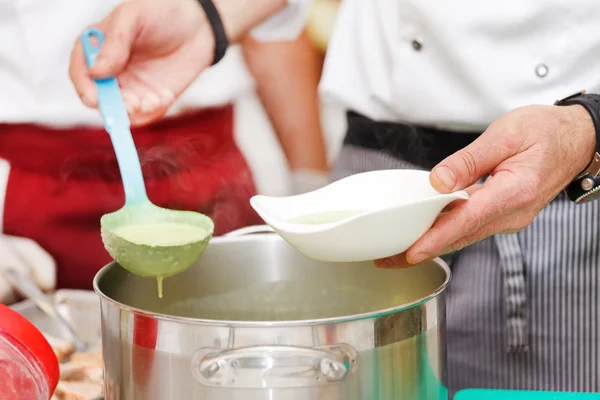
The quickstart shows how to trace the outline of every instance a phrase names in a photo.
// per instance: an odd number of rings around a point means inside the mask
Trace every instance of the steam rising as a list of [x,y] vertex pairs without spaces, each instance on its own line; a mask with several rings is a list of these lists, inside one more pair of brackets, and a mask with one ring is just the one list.
[[[168,138],[139,146],[138,151],[148,194],[152,202],[159,206],[174,209],[198,211],[211,217],[215,223],[215,234],[217,235],[261,221],[249,205],[249,199],[255,192],[252,176],[241,154],[233,140],[224,140],[222,135],[218,133],[213,135],[209,134],[190,135],[183,138]],[[64,162],[60,171],[61,180],[64,184],[62,190],[67,190],[67,183],[74,181],[97,181],[98,192],[88,194],[101,199],[107,206],[106,212],[114,211],[123,205],[124,197],[118,165],[112,148],[109,141],[106,146],[99,146],[81,154],[74,155]],[[168,136],[168,131],[160,133]]]

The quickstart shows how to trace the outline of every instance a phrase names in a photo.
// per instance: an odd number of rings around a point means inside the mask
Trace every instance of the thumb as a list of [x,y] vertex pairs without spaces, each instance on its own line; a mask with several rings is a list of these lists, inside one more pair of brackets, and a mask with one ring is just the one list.
[[99,54],[90,71],[91,77],[102,79],[117,75],[124,70],[130,57],[133,43],[138,31],[139,27],[137,23],[139,14],[135,12],[135,6],[127,1],[118,7],[100,24],[96,27],[104,32],[105,39]]
[[516,153],[507,146],[499,146],[497,138],[492,135],[484,132],[481,136],[468,146],[446,158],[431,171],[430,176],[430,183],[436,190],[442,193],[447,193],[464,189],[472,185],[495,168],[502,162]]

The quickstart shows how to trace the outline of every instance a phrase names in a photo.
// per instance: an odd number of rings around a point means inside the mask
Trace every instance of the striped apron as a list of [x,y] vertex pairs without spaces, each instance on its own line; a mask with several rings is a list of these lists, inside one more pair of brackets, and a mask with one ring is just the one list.
[[[451,395],[464,388],[492,388],[565,391],[600,391],[600,201],[579,205],[572,204],[564,195],[560,195],[542,211],[530,226],[516,234],[493,236],[447,257],[454,275],[447,296],[448,346],[448,381]],[[348,113],[348,136],[333,171],[334,179],[367,171],[399,168],[430,169],[447,156],[475,139],[477,135],[437,131],[421,127],[375,122],[356,114]]]

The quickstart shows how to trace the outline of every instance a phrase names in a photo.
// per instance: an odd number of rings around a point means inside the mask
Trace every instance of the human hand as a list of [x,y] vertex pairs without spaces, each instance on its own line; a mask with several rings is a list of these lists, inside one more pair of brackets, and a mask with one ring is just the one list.
[[[202,71],[211,65],[214,57],[215,39],[206,15],[197,0],[130,0],[120,4],[105,19],[95,26],[106,34],[104,44],[93,67],[87,68],[80,39],[76,43],[71,54],[70,75],[78,94],[85,105],[97,108],[97,90],[92,78],[100,79],[115,76],[121,88],[122,94],[132,125],[146,124],[164,115],[175,100],[193,81]],[[229,41],[235,41],[254,25],[286,4],[286,0],[213,0],[219,10]]]
[[291,179],[291,195],[298,195],[319,189],[329,184],[330,182],[330,175],[328,171],[324,171],[307,169],[298,169],[290,171]]
[[5,304],[9,304],[15,300],[15,292],[9,281],[2,275],[2,271],[10,269],[30,279],[43,291],[48,291],[54,289],[56,284],[56,265],[54,259],[40,246],[35,242],[29,239],[7,235],[0,234],[0,303]]
[[[498,233],[514,233],[528,226],[542,209],[554,199],[589,163],[596,149],[595,128],[588,113],[582,106],[543,106],[533,105],[512,110],[497,120],[472,144],[447,158],[431,171],[430,180],[434,188],[443,194],[466,188],[471,195],[470,200],[458,203],[440,215],[430,230],[403,254],[374,262],[377,266],[383,268],[401,267],[422,262],[460,249]],[[482,184],[475,183],[488,174],[489,178]]]
[[105,19],[95,26],[105,33],[105,41],[93,68],[88,70],[80,39],[74,46],[71,57],[70,76],[81,99],[87,107],[97,107],[97,90],[92,78],[105,78],[116,75],[122,90],[122,95],[133,125],[145,124],[163,115],[174,101],[202,70],[212,62],[214,39],[204,13],[195,0],[131,0],[120,4]]

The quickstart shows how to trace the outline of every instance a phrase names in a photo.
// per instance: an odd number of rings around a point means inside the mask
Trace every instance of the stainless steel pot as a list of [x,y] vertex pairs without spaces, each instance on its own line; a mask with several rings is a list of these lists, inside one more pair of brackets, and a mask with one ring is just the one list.
[[248,236],[215,238],[197,264],[184,273],[164,280],[164,299],[157,297],[156,281],[130,274],[115,264],[106,265],[96,276],[94,286],[101,299],[102,329],[105,369],[106,400],[178,400],[182,399],[247,400],[447,400],[445,346],[445,313],[444,294],[450,275],[448,267],[440,260],[401,270],[377,270],[369,263],[323,263],[306,258],[274,234],[257,234]]

